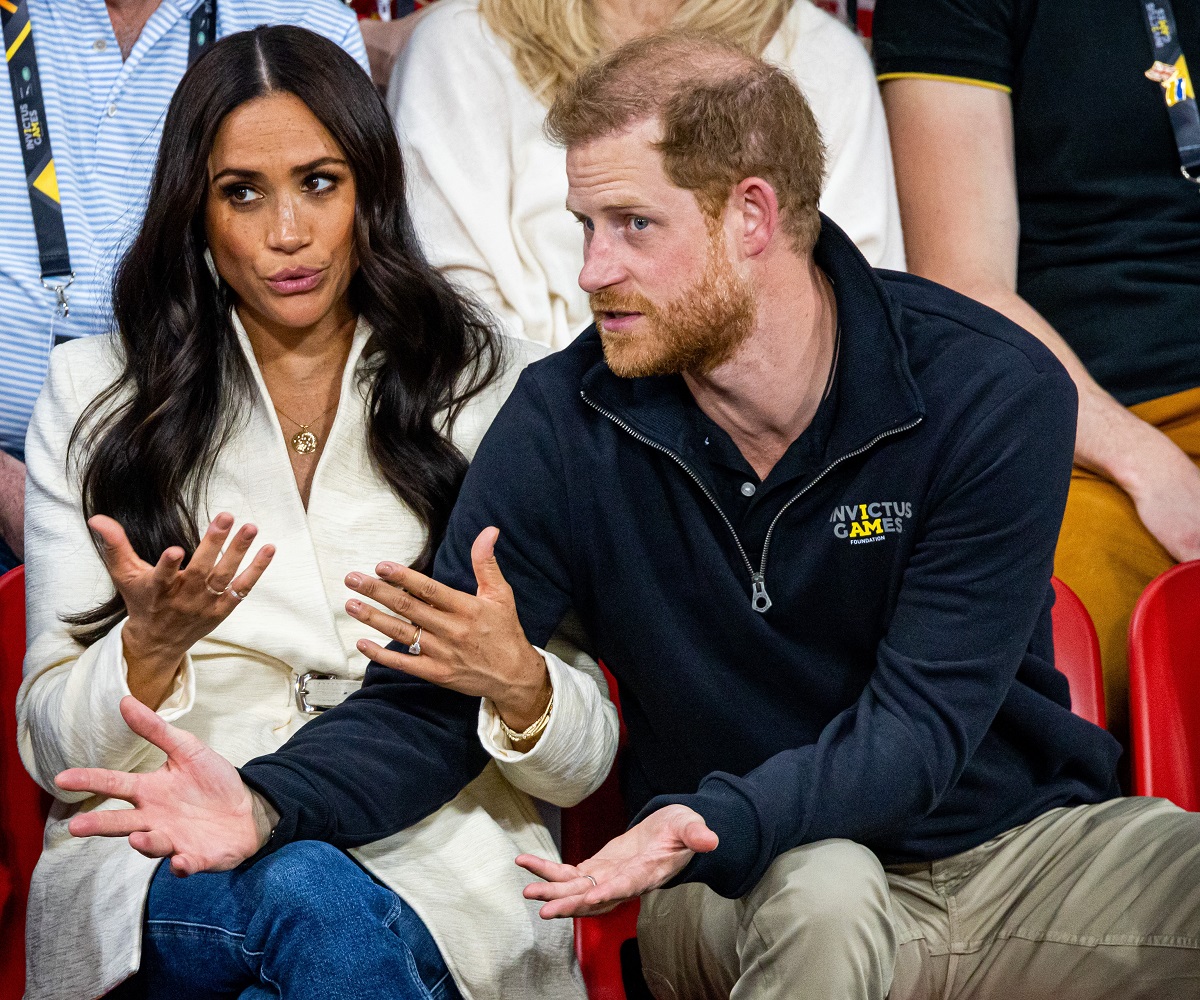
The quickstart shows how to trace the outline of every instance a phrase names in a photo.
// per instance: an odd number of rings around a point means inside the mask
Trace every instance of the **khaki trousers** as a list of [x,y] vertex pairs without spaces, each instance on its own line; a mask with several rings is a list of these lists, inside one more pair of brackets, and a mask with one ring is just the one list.
[[[1076,592],[1088,610],[1097,629],[1104,673],[1108,729],[1128,748],[1129,732],[1127,634],[1133,605],[1151,580],[1176,564],[1170,555],[1143,525],[1129,496],[1112,482],[1077,466],[1073,471],[1063,523],[1055,555],[1055,574]],[[1200,387],[1132,406],[1131,412],[1164,433],[1200,465]]]
[[1096,805],[1053,810],[974,849],[933,863],[883,867],[872,852],[851,841],[829,840],[799,847],[778,857],[751,893],[732,901],[697,883],[659,890],[644,896],[638,930],[645,978],[657,1000],[802,1000],[968,1000],[1135,1000],[1192,1000],[1200,996],[1200,814],[1186,813],[1163,799],[1127,798]]

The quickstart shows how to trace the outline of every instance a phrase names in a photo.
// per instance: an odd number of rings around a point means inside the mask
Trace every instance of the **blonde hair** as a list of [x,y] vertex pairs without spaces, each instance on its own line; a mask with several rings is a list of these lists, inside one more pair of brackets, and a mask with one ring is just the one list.
[[[563,86],[606,49],[602,26],[592,0],[481,0],[479,11],[493,32],[510,45],[512,60],[521,79],[541,102],[548,106]],[[668,27],[716,36],[753,55],[759,55],[792,6],[795,0],[685,0]]]

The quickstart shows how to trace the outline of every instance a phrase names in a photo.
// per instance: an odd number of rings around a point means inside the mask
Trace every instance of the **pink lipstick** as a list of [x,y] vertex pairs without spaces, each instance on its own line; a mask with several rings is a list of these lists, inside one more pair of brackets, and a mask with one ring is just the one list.
[[293,267],[280,270],[266,280],[272,289],[279,294],[287,295],[304,293],[315,289],[322,279],[324,273],[323,269],[304,267]]

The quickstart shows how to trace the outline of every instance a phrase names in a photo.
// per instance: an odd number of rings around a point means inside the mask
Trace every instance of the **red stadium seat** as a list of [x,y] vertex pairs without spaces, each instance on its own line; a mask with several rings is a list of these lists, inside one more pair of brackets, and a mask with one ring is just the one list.
[[[634,899],[601,916],[576,918],[574,922],[575,945],[590,1000],[628,1000],[635,1000],[645,988],[641,982],[640,965],[636,958],[636,927],[640,901]],[[576,864],[592,856],[610,840],[624,831],[628,816],[618,785],[616,765],[599,789],[579,805],[562,812],[562,855],[567,863]],[[615,679],[602,665],[612,699],[620,712],[620,702]],[[626,733],[622,718],[620,744],[625,745]],[[629,979],[623,974],[622,957],[629,970]]]
[[[575,945],[590,1000],[638,1000],[649,995],[641,976],[635,941],[639,905],[636,899],[602,916],[575,919]],[[1057,600],[1052,614],[1056,664],[1070,682],[1073,712],[1099,725],[1105,726],[1103,682],[1098,641],[1091,619],[1079,598],[1061,580],[1053,580]],[[616,766],[599,790],[579,805],[562,813],[562,851],[565,862],[575,864],[592,856],[609,840],[624,831],[628,816],[616,782]],[[611,697],[620,709],[617,686],[613,677],[605,670]],[[626,740],[622,721],[621,744]]]
[[1073,712],[1103,728],[1106,724],[1103,677],[1097,634],[1086,608],[1076,594],[1061,580],[1054,578],[1053,583],[1057,599],[1052,613],[1055,660],[1057,668],[1069,679]]
[[1148,586],[1134,608],[1129,633],[1130,700],[1134,787],[1137,794],[1167,798],[1188,811],[1200,811],[1200,561],[1191,561],[1167,570]]
[[42,846],[42,836],[48,798],[28,776],[17,754],[14,706],[22,675],[22,666],[25,650],[25,608],[24,569],[19,567],[0,577],[0,797],[0,897],[4,900],[0,909],[0,1000],[19,1000],[24,991],[25,963],[24,943],[26,902],[29,882]]

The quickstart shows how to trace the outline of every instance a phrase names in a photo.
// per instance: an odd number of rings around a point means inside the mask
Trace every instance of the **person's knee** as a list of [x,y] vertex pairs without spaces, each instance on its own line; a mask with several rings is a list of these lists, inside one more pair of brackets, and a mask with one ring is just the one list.
[[375,885],[367,874],[340,850],[323,843],[306,841],[289,844],[256,863],[248,874],[253,877],[253,894],[260,914],[276,918],[285,917],[302,918],[306,915],[344,913],[372,905]]
[[890,896],[884,871],[876,856],[862,845],[842,840],[830,840],[796,849],[777,858],[754,891],[754,924],[760,929],[773,928],[768,932],[779,939],[793,937],[812,943],[821,942],[823,947],[846,945],[866,948],[885,956],[896,948]]

